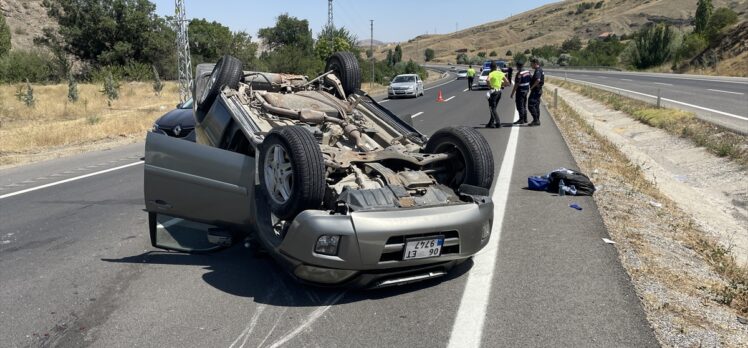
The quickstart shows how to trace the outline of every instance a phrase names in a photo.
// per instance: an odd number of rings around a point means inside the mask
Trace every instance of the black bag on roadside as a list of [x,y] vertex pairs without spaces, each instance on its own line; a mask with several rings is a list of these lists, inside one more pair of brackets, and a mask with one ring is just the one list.
[[570,170],[564,170],[560,171],[554,171],[549,174],[549,181],[548,192],[558,192],[560,180],[564,180],[564,185],[568,187],[574,187],[576,191],[575,195],[580,196],[584,195],[591,196],[596,190],[594,185],[589,178],[589,177],[582,173]]

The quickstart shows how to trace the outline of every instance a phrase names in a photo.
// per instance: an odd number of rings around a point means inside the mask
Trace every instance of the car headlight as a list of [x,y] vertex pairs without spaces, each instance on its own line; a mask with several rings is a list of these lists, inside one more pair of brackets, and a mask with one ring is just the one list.
[[315,250],[314,248],[315,253],[327,255],[337,255],[338,251],[338,247],[340,239],[340,236],[336,235],[321,235],[318,239],[315,245]]
[[154,123],[152,126],[151,131],[154,132],[158,132],[160,130],[158,124]]

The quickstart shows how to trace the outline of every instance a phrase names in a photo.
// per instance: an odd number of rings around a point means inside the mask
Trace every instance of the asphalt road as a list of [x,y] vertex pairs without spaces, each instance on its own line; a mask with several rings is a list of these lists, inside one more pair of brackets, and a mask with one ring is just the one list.
[[580,82],[589,83],[596,87],[603,88],[651,103],[656,103],[656,98],[659,92],[663,106],[683,109],[694,112],[700,118],[739,132],[748,135],[748,79],[740,78],[644,73],[559,70],[546,69],[547,76],[566,78],[573,82]]
[[[608,236],[593,200],[589,197],[572,197],[525,190],[527,177],[561,167],[577,167],[558,130],[544,110],[541,127],[482,128],[488,117],[485,91],[464,91],[467,82],[459,80],[427,90],[424,98],[386,101],[384,105],[403,117],[413,115],[413,124],[428,135],[449,124],[475,126],[485,135],[494,150],[497,178],[493,193],[496,204],[496,221],[489,247],[443,279],[375,291],[322,290],[299,285],[282,273],[269,258],[257,257],[240,245],[209,256],[157,251],[149,246],[143,200],[142,144],[0,171],[0,323],[0,346],[126,347],[143,346],[174,347],[269,347],[326,346],[349,347],[472,347],[558,346],[645,347],[658,345],[629,279],[619,262],[615,248],[601,240]],[[506,94],[499,105],[502,122],[514,121],[513,101]],[[447,102],[434,102],[440,88]],[[573,201],[584,208],[581,212],[568,207]]]

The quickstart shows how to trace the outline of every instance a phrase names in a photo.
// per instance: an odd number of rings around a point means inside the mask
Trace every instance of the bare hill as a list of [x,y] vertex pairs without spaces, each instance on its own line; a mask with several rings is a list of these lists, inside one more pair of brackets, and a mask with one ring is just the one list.
[[[423,61],[423,49],[430,48],[434,49],[437,61],[454,61],[458,50],[467,50],[469,55],[474,55],[481,51],[490,52],[495,51],[502,57],[509,50],[516,52],[549,44],[559,45],[565,40],[576,35],[585,41],[606,32],[618,35],[630,34],[649,22],[667,23],[677,26],[688,26],[696,10],[697,0],[570,0],[550,4],[516,15],[504,20],[492,22],[469,28],[450,34],[423,36],[415,38],[401,45],[403,49],[403,58]],[[748,0],[712,0],[715,7],[729,7],[745,18],[748,7]],[[376,52],[378,58],[384,57],[386,46]]]
[[42,5],[42,0],[0,0],[0,12],[6,19],[11,31],[11,41],[12,49],[18,49],[27,50],[34,47],[33,38],[42,35],[42,30],[46,27],[55,27],[56,23],[47,16],[46,10]]

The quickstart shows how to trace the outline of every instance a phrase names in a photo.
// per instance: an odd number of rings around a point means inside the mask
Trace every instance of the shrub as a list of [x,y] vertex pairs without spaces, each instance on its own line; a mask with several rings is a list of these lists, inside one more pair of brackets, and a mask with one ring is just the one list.
[[481,58],[485,58],[487,54],[486,53],[485,51],[480,51],[482,52],[478,52],[477,55],[477,56]]
[[491,51],[489,54],[490,57],[494,57],[498,55],[496,51]]
[[78,87],[77,86],[77,82],[74,77],[72,73],[68,73],[68,99],[69,101],[74,103],[78,101],[79,97]]
[[5,17],[0,13],[0,56],[3,56],[9,52],[11,48],[11,33],[10,29],[5,20]]
[[164,85],[160,78],[159,74],[155,66],[153,66],[153,76],[154,80],[153,85],[153,89],[156,96],[160,96],[163,89]]
[[673,35],[669,26],[657,25],[644,28],[639,32],[634,40],[635,48],[632,53],[631,61],[636,68],[643,69],[660,65],[667,61],[671,55],[670,46]]
[[467,64],[469,63],[469,59],[466,53],[459,53],[456,57],[456,63],[459,64]]
[[24,91],[24,86],[19,86],[19,87],[16,93],[16,97],[25,104],[28,108],[34,108],[36,100],[34,96],[34,92],[32,87],[29,81],[27,79]]
[[4,56],[0,56],[0,82],[5,83],[19,83],[27,80],[33,83],[43,82],[49,80],[54,73],[53,64],[50,57],[48,55],[35,51],[12,51]]
[[706,40],[702,35],[695,33],[691,33],[685,37],[682,44],[679,48],[676,55],[680,58],[688,59],[693,57],[704,51],[707,48],[708,44]]
[[425,48],[424,55],[425,61],[428,62],[434,59],[435,55],[434,49],[428,48],[426,50]]
[[105,79],[103,89],[101,92],[107,99],[108,106],[111,107],[113,101],[119,98],[119,92],[120,84],[113,76],[110,72]]
[[512,52],[513,51],[509,50],[504,54],[507,56],[512,56]]
[[722,7],[716,9],[713,13],[709,19],[706,29],[706,34],[708,39],[710,43],[714,43],[719,39],[719,35],[722,29],[733,24],[737,22],[738,16],[736,12],[728,8]]

